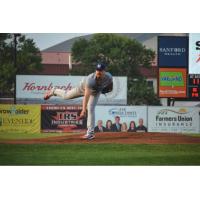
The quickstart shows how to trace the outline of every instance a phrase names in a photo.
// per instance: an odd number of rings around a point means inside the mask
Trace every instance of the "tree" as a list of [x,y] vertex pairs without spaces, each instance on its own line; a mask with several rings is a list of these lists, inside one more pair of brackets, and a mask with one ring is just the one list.
[[[139,70],[140,66],[150,67],[151,63],[155,56],[155,52],[147,48],[137,41],[126,37],[115,34],[94,34],[94,36],[89,40],[84,39],[80,39],[73,44],[72,50],[72,54],[73,60],[77,63],[79,67],[73,69],[71,73],[75,75],[86,75],[94,71],[94,67],[97,62],[103,62],[108,65],[108,71],[112,73],[115,76],[128,76],[128,91],[137,89],[130,80],[136,78],[143,78]],[[148,97],[147,101],[141,99],[141,103],[143,102],[149,105],[151,102]],[[132,96],[128,93],[128,102],[132,103]],[[135,100],[141,97],[137,96],[134,96]],[[154,97],[155,99],[155,95],[153,92]]]
[[0,34],[0,90],[1,96],[12,96],[13,94],[13,89],[15,78],[15,74],[34,74],[40,71],[42,68],[40,51],[39,50],[35,45],[35,44],[32,39],[26,39],[24,35],[21,35],[18,39],[16,52],[17,50],[17,67],[15,70],[14,63],[14,47],[13,34]]
[[[135,77],[139,76],[138,67],[142,65],[148,67],[149,67],[151,62],[156,54],[151,50],[146,48],[142,44],[135,40],[122,36],[115,34],[94,34],[91,40],[81,39],[75,42],[72,48],[72,54],[73,60],[77,63],[81,63],[81,67],[88,72],[92,72],[97,61],[103,62],[109,66],[108,69],[112,74],[116,75],[125,75],[130,74]],[[81,70],[79,73],[83,72]]]
[[129,82],[128,95],[128,104],[131,105],[161,105],[159,98],[155,95],[153,87],[149,86],[147,82],[144,78],[134,79],[129,78]]

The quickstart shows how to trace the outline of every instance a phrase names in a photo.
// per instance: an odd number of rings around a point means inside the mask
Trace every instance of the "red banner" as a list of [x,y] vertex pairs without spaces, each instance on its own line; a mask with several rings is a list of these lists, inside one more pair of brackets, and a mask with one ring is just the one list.
[[59,105],[41,105],[41,131],[44,132],[79,132],[86,129],[87,121],[87,119],[78,120],[78,116],[80,115],[82,108],[82,106],[76,106],[78,105],[73,106]]

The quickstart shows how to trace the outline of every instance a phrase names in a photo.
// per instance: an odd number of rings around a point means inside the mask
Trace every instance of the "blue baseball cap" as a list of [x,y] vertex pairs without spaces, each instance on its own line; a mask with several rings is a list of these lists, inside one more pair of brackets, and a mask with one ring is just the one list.
[[96,66],[96,70],[98,71],[102,71],[105,70],[106,66],[106,65],[102,63],[98,63]]

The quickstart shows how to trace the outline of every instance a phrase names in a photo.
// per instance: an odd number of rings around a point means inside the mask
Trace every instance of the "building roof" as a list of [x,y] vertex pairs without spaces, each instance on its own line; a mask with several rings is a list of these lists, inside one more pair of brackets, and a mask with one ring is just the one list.
[[92,34],[88,35],[87,35],[73,38],[57,44],[53,46],[43,50],[42,52],[71,52],[71,49],[75,41],[81,38],[90,39],[92,36]]

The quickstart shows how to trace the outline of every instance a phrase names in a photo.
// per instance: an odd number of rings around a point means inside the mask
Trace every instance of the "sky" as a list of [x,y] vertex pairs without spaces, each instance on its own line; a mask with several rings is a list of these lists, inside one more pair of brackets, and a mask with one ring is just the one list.
[[37,47],[41,50],[43,50],[57,44],[66,40],[68,40],[72,38],[77,37],[84,35],[88,35],[90,33],[25,33],[26,37],[29,38],[33,39],[36,44]]

